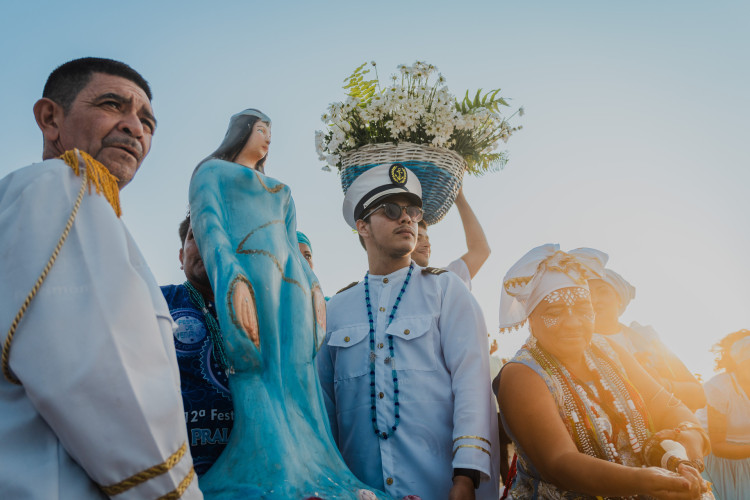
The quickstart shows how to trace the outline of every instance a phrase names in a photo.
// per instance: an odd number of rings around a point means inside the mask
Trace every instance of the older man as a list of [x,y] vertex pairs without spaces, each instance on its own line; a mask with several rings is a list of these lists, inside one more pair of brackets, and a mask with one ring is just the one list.
[[497,499],[497,423],[490,389],[489,358],[484,320],[477,302],[456,276],[445,271],[417,266],[411,259],[417,236],[417,224],[421,217],[421,186],[415,175],[400,164],[375,166],[354,181],[346,194],[343,208],[345,220],[360,234],[367,253],[369,269],[364,280],[333,296],[328,304],[326,340],[317,357],[318,369],[334,438],[348,466],[360,480],[397,498],[412,494],[426,499]]
[[201,498],[187,445],[169,310],[142,256],[119,216],[119,190],[130,182],[149,150],[155,126],[149,86],[140,74],[121,62],[87,57],[69,62],[53,71],[33,112],[44,137],[43,162],[20,169],[0,180],[0,275],[3,281],[0,323],[5,330],[0,387],[0,498],[86,499],[116,496],[117,500],[156,498]]

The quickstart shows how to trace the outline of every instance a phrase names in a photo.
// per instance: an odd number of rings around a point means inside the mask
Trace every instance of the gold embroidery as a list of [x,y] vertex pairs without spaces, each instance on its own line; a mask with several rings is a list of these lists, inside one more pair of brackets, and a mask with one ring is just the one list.
[[278,192],[286,186],[282,183],[278,184],[272,188],[267,187],[267,186],[264,182],[260,174],[256,171],[255,172],[256,176],[259,182],[264,189],[268,192],[274,194]]
[[509,279],[505,281],[503,285],[506,291],[510,294],[510,288],[518,286],[522,286],[528,284],[533,278],[533,276],[528,276],[526,277],[518,277]]
[[460,448],[474,448],[482,451],[487,454],[491,456],[491,452],[487,450],[480,446],[468,444],[463,444],[456,447],[453,452],[453,456],[454,458],[457,452]]
[[236,253],[247,254],[257,254],[264,255],[272,260],[272,261],[281,274],[282,280],[286,282],[298,286],[306,294],[309,292],[297,281],[291,278],[286,277],[283,272],[281,265],[278,261],[274,255],[267,251],[258,249],[259,250],[247,250],[239,251]]
[[182,497],[182,496],[192,481],[195,475],[195,472],[192,466],[185,478],[181,481],[177,488],[171,492],[158,498],[157,500],[176,500]]
[[499,333],[508,333],[515,330],[516,331],[520,329],[526,322],[527,321],[526,319],[522,320],[522,321],[506,327],[502,327],[499,329]]
[[278,219],[276,220],[272,220],[254,229],[244,237],[242,241],[238,245],[236,252],[241,253],[242,248],[247,240],[256,232],[264,228],[274,224],[284,224],[283,220]]
[[484,438],[477,436],[465,435],[467,436],[461,436],[454,439],[453,442],[454,444],[458,441],[462,439],[472,439],[482,441],[486,443],[491,446],[491,442],[488,440]]
[[247,240],[256,232],[273,224],[282,224],[285,222],[281,220],[272,220],[258,227],[250,232],[239,244],[236,250],[236,254],[263,255],[271,259],[271,260],[279,271],[281,275],[282,280],[288,283],[298,286],[306,294],[309,292],[297,281],[291,278],[286,277],[284,273],[281,265],[276,257],[268,251],[260,249],[244,249],[243,247]]
[[85,162],[87,175],[86,180],[90,194],[92,185],[93,185],[97,194],[102,194],[112,207],[118,218],[121,216],[121,210],[119,196],[118,178],[110,173],[108,169],[102,164],[85,152],[76,149],[67,151],[60,157],[66,164],[72,168],[76,176],[80,176],[79,155]]
[[108,496],[113,496],[124,492],[142,483],[167,472],[175,466],[180,461],[187,451],[187,444],[185,441],[180,448],[162,463],[149,468],[138,473],[116,484],[108,486],[100,486],[100,489]]
[[[595,273],[590,271],[579,262],[576,257],[559,250],[552,255],[543,260],[539,265],[537,269],[537,273],[544,268],[548,271],[556,271],[566,275],[577,284],[585,285],[589,279],[601,277]],[[570,271],[575,271],[580,275],[576,278],[571,276]],[[551,263],[557,256],[559,258],[556,263]]]

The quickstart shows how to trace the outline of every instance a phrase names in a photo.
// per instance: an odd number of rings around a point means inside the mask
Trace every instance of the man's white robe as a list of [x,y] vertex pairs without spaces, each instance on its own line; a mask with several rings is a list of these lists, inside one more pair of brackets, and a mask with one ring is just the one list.
[[[172,321],[161,292],[129,232],[104,197],[93,192],[84,196],[75,223],[47,278],[18,326],[10,353],[10,368],[23,385],[13,385],[0,376],[0,499],[84,499],[105,497],[97,485],[110,486],[162,462],[179,450],[187,439],[172,332]],[[0,299],[0,341],[4,341],[13,319],[53,251],[68,218],[82,182],[62,160],[49,160],[15,171],[0,181]],[[119,500],[157,498],[176,489],[193,468],[189,451],[168,471],[115,496]],[[203,498],[195,477],[182,498]]]

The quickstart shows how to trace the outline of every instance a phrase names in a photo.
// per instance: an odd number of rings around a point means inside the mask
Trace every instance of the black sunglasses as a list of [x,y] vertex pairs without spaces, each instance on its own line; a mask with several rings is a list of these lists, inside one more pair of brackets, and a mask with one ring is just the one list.
[[402,212],[404,212],[415,222],[421,221],[423,217],[423,212],[420,207],[413,205],[402,206],[392,202],[386,202],[376,207],[366,214],[361,217],[361,219],[365,220],[379,210],[383,208],[385,216],[392,220],[398,220],[401,216]]

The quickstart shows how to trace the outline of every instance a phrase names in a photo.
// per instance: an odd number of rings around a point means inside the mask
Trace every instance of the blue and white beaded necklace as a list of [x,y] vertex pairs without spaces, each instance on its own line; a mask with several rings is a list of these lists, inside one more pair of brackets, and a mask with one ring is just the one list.
[[[388,335],[389,358],[392,370],[392,377],[394,388],[394,407],[395,419],[394,424],[388,432],[382,431],[378,428],[377,422],[376,405],[375,378],[375,330],[369,291],[369,270],[364,278],[365,295],[369,324],[370,362],[370,384],[371,416],[374,433],[381,439],[387,439],[395,433],[400,421],[398,378],[393,359],[395,355],[393,340],[393,335]],[[403,295],[410,280],[414,266],[414,264],[410,262],[409,270],[391,311],[389,315],[388,322],[386,328],[390,325],[394,318]]]

